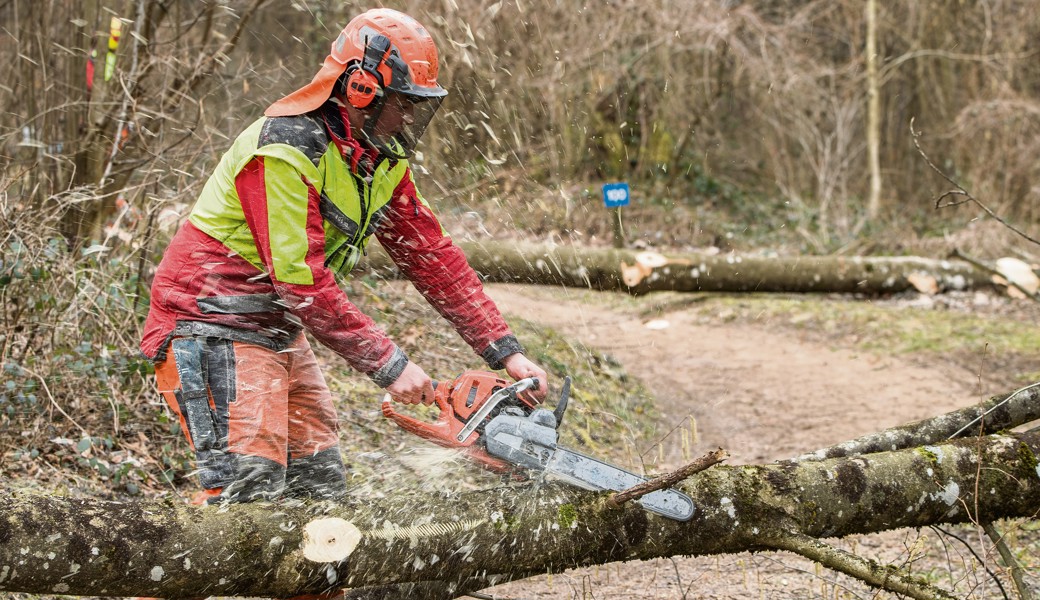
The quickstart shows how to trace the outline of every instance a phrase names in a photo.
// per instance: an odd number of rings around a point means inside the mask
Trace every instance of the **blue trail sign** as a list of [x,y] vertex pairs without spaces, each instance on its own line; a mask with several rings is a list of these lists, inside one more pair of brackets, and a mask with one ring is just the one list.
[[630,196],[629,185],[624,182],[619,183],[603,184],[603,197],[604,205],[608,208],[616,208],[630,205]]

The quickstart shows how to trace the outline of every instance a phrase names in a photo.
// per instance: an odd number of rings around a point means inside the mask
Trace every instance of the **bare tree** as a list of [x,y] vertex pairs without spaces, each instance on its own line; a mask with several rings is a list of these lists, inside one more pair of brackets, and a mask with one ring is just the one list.
[[[201,129],[203,88],[212,88],[251,17],[265,0],[250,0],[235,4],[147,0],[110,0],[92,5],[69,1],[45,3],[17,0],[0,7],[11,22],[10,34],[2,40],[16,59],[3,66],[9,86],[0,92],[5,104],[14,108],[4,116],[1,143],[14,150],[5,164],[22,172],[22,178],[8,192],[21,195],[37,206],[50,202],[75,204],[64,225],[65,237],[75,243],[103,236],[102,225],[122,207],[142,202],[145,190],[161,180],[180,184],[179,177],[168,177],[168,165],[180,157],[182,172],[206,135]],[[66,195],[69,190],[90,190],[89,194]]]

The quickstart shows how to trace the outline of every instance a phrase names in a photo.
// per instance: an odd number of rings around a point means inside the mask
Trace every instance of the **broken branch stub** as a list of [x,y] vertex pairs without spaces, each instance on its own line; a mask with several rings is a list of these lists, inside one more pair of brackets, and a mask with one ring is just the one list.
[[305,559],[315,562],[327,563],[345,560],[354,551],[361,539],[361,532],[353,523],[337,517],[315,519],[307,523],[304,528],[304,537],[301,550]]
[[652,492],[671,487],[686,479],[719,463],[729,456],[721,447],[676,470],[651,479],[643,483],[613,494],[607,500],[608,505],[612,507],[619,507],[626,502],[640,498]]

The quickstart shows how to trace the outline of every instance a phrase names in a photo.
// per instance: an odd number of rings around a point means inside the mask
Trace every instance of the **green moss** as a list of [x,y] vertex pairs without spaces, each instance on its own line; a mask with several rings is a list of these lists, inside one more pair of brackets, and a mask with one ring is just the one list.
[[568,529],[572,527],[577,520],[577,508],[572,504],[564,504],[560,506],[558,513],[558,523],[561,529]]
[[512,514],[507,514],[500,520],[494,521],[493,526],[496,530],[503,533],[517,530],[520,519],[516,516]]
[[1018,453],[1021,461],[1027,468],[1035,470],[1040,463],[1038,459],[1028,444],[1021,442],[1019,445]]
[[812,501],[807,501],[802,504],[808,516],[808,523],[811,527],[816,524],[820,513],[820,509],[818,504]]
[[938,466],[939,462],[939,456],[926,448],[921,447],[916,449],[916,453],[920,455],[926,459],[930,464]]

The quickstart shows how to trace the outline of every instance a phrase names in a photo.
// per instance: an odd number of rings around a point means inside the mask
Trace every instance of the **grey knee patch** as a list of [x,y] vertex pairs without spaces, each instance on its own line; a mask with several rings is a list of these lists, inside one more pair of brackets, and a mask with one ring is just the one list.
[[327,499],[342,495],[346,490],[346,482],[345,469],[337,446],[308,456],[289,460],[286,478],[285,495],[295,497],[305,497]]
[[218,502],[236,502],[271,501],[282,495],[285,489],[286,477],[286,468],[277,463],[262,457],[239,455],[235,455],[235,476],[233,481],[225,486],[220,496],[213,501]]

